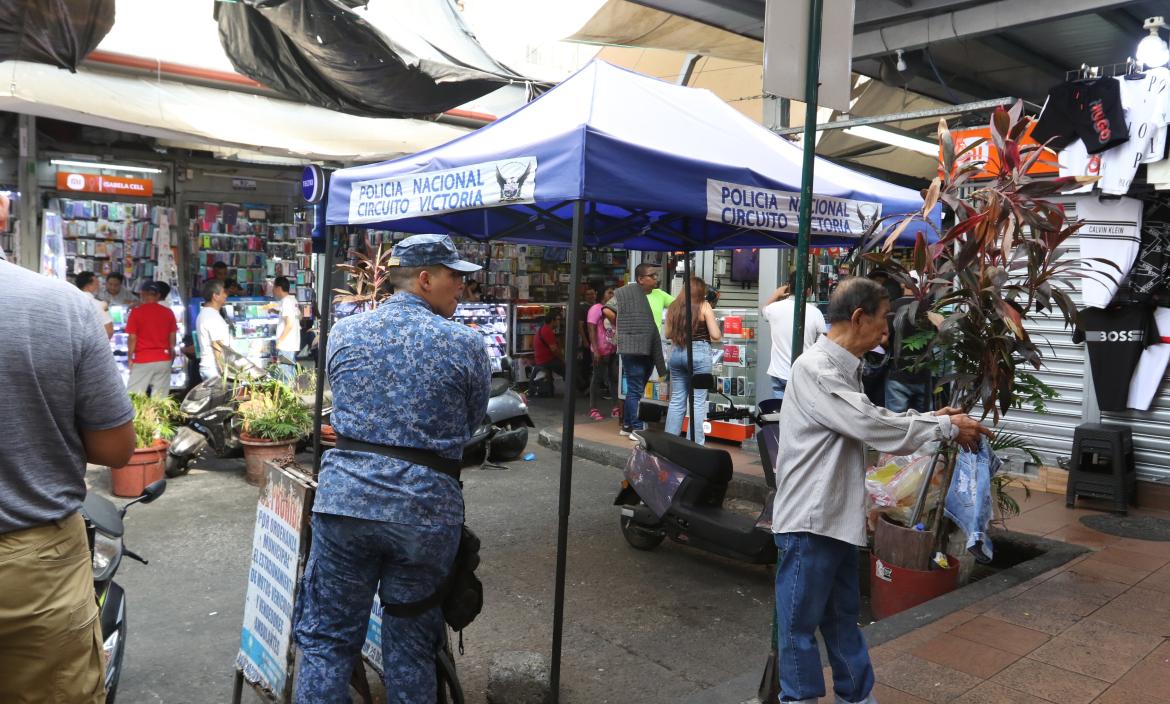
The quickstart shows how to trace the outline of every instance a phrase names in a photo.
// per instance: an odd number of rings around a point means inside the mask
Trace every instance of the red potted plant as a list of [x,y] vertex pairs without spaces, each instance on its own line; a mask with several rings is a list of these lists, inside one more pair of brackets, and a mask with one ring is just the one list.
[[112,494],[122,497],[139,497],[148,484],[163,478],[168,441],[175,433],[174,423],[179,416],[178,405],[172,397],[156,398],[138,393],[131,393],[130,397],[135,410],[135,415],[133,423],[136,439],[136,448],[129,462],[123,467],[111,467]]

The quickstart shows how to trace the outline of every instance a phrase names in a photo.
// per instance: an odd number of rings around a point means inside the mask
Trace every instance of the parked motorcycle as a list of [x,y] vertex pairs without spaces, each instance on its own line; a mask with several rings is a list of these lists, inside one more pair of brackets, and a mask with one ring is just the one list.
[[[180,410],[187,418],[186,424],[178,430],[169,445],[165,465],[166,476],[172,478],[184,475],[189,471],[191,460],[206,448],[210,448],[217,458],[241,457],[244,449],[240,439],[242,422],[237,412],[240,401],[247,396],[239,392],[250,382],[270,377],[270,373],[241,355],[229,349],[224,351],[228,372],[224,377],[205,380],[193,387],[180,404]],[[315,400],[312,394],[297,393],[303,404],[312,405]],[[327,420],[332,405],[326,405],[321,412]]]
[[501,360],[501,371],[493,374],[491,381],[491,391],[487,408],[485,423],[496,427],[497,431],[491,438],[487,459],[491,462],[504,462],[517,459],[524,453],[528,439],[528,428],[535,426],[529,415],[525,397],[513,389],[514,379],[514,372],[509,358],[505,357]]
[[[775,485],[774,464],[778,442],[778,401],[765,401],[755,410],[737,407],[725,396],[731,409],[710,414],[709,420],[752,419],[759,427],[757,439],[769,494],[762,510],[755,518],[724,506],[728,485],[733,475],[731,455],[725,450],[699,445],[681,437],[657,431],[644,430],[635,432],[637,443],[626,466],[620,492],[613,503],[621,507],[620,527],[623,535],[632,548],[652,550],[666,538],[733,559],[760,564],[771,564],[777,558],[771,530],[771,520]],[[714,388],[709,374],[697,374],[695,378],[696,387]]]
[[123,588],[113,580],[123,556],[130,557],[145,565],[149,562],[125,546],[123,520],[129,507],[138,503],[150,503],[164,494],[167,480],[163,479],[146,486],[142,495],[119,508],[103,497],[89,492],[83,503],[82,514],[85,519],[91,553],[96,597],[98,602],[105,658],[105,684],[107,692],[106,704],[114,704],[126,647],[127,630],[126,613],[126,597]]

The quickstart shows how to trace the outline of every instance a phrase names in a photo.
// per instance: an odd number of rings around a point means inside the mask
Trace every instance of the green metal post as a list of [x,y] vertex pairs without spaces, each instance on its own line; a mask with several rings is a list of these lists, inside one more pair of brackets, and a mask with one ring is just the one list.
[[823,6],[823,0],[811,0],[810,10],[805,98],[806,104],[803,145],[803,163],[798,236],[795,263],[796,267],[793,292],[794,302],[792,357],[793,362],[803,351],[804,328],[805,319],[804,310],[807,297],[806,272],[809,252],[818,100]]

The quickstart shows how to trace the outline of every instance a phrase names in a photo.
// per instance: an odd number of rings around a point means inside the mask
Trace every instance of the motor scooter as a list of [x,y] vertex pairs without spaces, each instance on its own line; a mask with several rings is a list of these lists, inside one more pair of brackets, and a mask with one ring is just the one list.
[[528,439],[528,428],[535,427],[529,415],[526,398],[514,389],[514,373],[511,361],[507,356],[501,359],[501,370],[493,374],[491,380],[491,390],[487,407],[485,423],[495,426],[496,432],[491,436],[487,460],[491,462],[504,462],[517,459],[524,453]]
[[[757,564],[770,564],[777,560],[771,525],[775,484],[774,465],[778,445],[778,401],[764,401],[755,409],[736,407],[732,400],[724,396],[730,405],[729,409],[708,415],[710,420],[751,419],[758,425],[757,441],[769,493],[760,515],[753,517],[724,506],[728,486],[733,474],[731,457],[728,451],[698,444],[684,438],[658,431],[635,431],[636,444],[626,466],[620,492],[613,503],[621,508],[620,526],[623,536],[632,547],[642,550],[652,550],[666,538],[729,558]],[[711,374],[696,374],[694,378],[695,387],[715,390]]]
[[81,511],[85,521],[91,553],[95,592],[98,604],[105,659],[104,681],[107,693],[106,704],[114,704],[126,647],[127,630],[125,593],[122,587],[113,580],[123,556],[130,557],[145,565],[149,562],[125,546],[123,520],[129,507],[138,503],[150,503],[164,494],[167,480],[161,479],[145,487],[143,494],[119,508],[107,499],[91,492],[85,497]]

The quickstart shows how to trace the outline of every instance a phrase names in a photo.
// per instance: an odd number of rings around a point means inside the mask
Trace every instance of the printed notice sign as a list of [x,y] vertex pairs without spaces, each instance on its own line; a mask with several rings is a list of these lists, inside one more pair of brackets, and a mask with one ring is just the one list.
[[[707,184],[707,220],[735,227],[791,233],[798,232],[800,194],[708,179]],[[882,208],[881,203],[814,195],[812,205],[811,234],[860,237],[872,221],[880,217]]]
[[305,485],[277,466],[269,464],[267,481],[259,500],[245,605],[240,649],[235,662],[248,682],[281,698],[286,696],[291,676],[292,661],[290,657],[293,611],[298,584],[298,570],[302,547],[302,529],[305,524]]
[[377,671],[379,675],[383,675],[382,640],[382,618],[383,610],[379,595],[376,591],[367,627],[367,633],[362,649],[362,657],[367,662]]
[[441,171],[434,171],[390,178],[355,182],[350,189],[349,224],[359,224],[389,221],[515,203],[535,203],[537,161],[535,157],[516,158],[470,165]]

